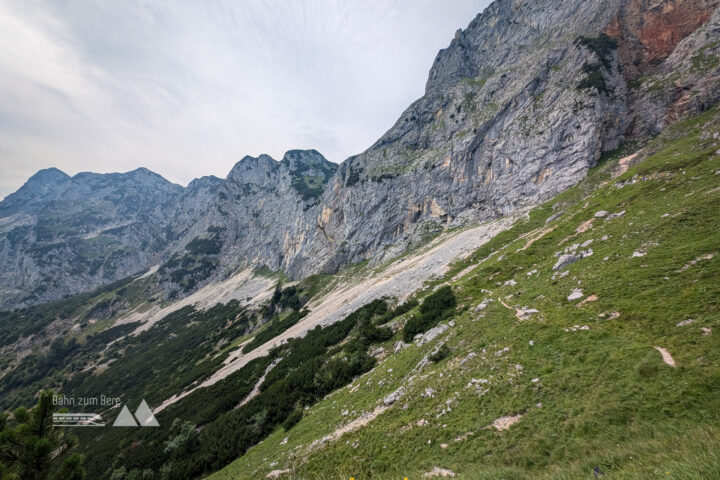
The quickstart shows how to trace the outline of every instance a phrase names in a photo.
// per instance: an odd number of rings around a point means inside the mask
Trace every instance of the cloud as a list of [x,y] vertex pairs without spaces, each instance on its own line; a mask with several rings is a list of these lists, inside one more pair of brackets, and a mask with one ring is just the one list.
[[422,94],[428,71],[436,52],[448,44],[456,28],[463,27],[489,2],[482,0],[457,0],[446,2],[427,0],[314,0],[298,1],[260,0],[195,2],[190,0],[100,2],[72,1],[65,2],[0,0],[0,129],[0,197],[12,192],[38,169],[55,166],[71,174],[81,171],[127,171],[142,165],[184,185],[193,178],[209,174],[224,177],[235,162],[245,154],[267,153],[277,158],[291,148],[315,148],[336,163],[367,148],[392,125],[403,109]]

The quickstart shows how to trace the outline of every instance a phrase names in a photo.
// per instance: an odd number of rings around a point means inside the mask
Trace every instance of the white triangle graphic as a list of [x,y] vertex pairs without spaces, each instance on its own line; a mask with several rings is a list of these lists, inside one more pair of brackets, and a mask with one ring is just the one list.
[[144,399],[143,399],[140,405],[136,411],[135,416],[143,427],[159,427],[159,424],[153,413],[149,407]]
[[138,426],[136,421],[131,414],[126,405],[124,405],[120,413],[113,424],[113,427],[134,427]]

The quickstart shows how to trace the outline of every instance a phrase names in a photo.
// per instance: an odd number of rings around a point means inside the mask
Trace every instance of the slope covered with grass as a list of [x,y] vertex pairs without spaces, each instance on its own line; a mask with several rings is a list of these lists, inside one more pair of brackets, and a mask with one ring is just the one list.
[[639,478],[720,479],[720,187],[720,111],[716,108],[673,126],[628,158],[635,148],[609,156],[582,183],[530,212],[529,217],[498,236],[415,296],[421,300],[448,283],[458,301],[453,315],[444,315],[436,328],[406,347],[402,343],[404,322],[420,314],[416,308],[389,323],[396,334],[382,344],[385,352],[373,351],[380,362],[370,371],[304,411],[301,421],[287,429],[280,427],[211,479],[277,478],[419,478],[432,473],[472,479],[581,478],[635,479]]

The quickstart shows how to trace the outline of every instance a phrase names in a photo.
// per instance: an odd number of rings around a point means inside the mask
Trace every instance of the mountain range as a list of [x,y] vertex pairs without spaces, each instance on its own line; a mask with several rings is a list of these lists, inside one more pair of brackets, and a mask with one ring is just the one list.
[[[95,288],[176,258],[183,267],[162,278],[170,294],[181,295],[248,265],[265,266],[298,279],[313,273],[331,273],[347,265],[365,260],[381,263],[447,228],[499,217],[544,200],[579,182],[603,155],[623,143],[652,136],[677,119],[704,110],[720,98],[717,63],[717,0],[670,1],[610,0],[582,3],[495,1],[437,55],[429,74],[425,95],[406,109],[392,128],[368,150],[335,166],[315,151],[290,151],[278,162],[265,155],[240,159],[224,180],[205,176],[182,188],[144,169],[122,174],[79,174],[71,178],[56,169],[41,170],[0,204],[0,304],[7,308],[28,305]],[[186,246],[194,240],[212,242],[211,254],[203,258],[187,258]]]

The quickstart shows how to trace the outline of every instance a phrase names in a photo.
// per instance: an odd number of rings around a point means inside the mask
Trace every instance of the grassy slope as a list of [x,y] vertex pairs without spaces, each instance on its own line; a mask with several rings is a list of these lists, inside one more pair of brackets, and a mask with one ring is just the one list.
[[[670,128],[643,150],[654,153],[617,179],[609,177],[617,158],[599,165],[583,183],[535,210],[528,220],[494,239],[469,260],[454,267],[447,279],[476,262],[478,267],[452,284],[460,301],[454,327],[426,346],[412,346],[389,356],[375,369],[306,411],[302,420],[289,433],[280,429],[225,469],[212,476],[212,480],[262,478],[271,470],[291,468],[288,478],[417,478],[437,466],[469,479],[593,478],[592,469],[598,467],[607,479],[664,478],[720,479],[720,187],[720,143],[711,135],[720,131],[720,113],[717,108]],[[382,398],[402,386],[407,390],[402,398],[363,428],[314,449],[311,443],[382,404]],[[566,277],[552,279],[556,251],[592,239],[593,255],[570,265]],[[446,342],[452,352],[448,358],[412,373],[417,364],[441,342]],[[576,228],[600,210],[626,213],[618,218],[597,218],[588,231],[576,234]],[[520,421],[503,432],[489,427],[497,417],[522,414]],[[580,306],[566,298],[575,287],[599,299]],[[530,307],[541,311],[521,321],[497,299],[512,307]],[[540,231],[555,209],[564,214],[546,225],[554,229],[520,251]],[[654,346],[667,348],[679,366],[666,366]],[[485,388],[467,387],[472,378],[489,380]],[[480,313],[473,308],[485,298],[495,299]],[[715,255],[683,269],[690,261],[709,254]],[[682,327],[676,324],[690,318],[695,321]],[[635,251],[647,252],[645,256],[630,258]],[[471,351],[478,356],[461,363]],[[428,387],[435,391],[431,396],[422,396]],[[700,327],[713,329],[705,336]],[[502,285],[513,278],[517,285]],[[572,331],[574,325],[590,328]]]

